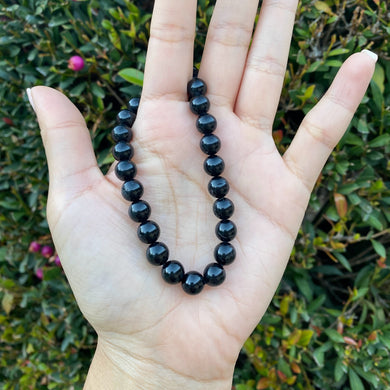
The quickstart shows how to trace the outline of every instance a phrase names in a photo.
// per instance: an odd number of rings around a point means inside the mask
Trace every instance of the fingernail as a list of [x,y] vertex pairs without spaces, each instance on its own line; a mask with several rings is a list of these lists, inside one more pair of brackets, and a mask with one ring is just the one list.
[[32,92],[30,88],[27,88],[26,91],[27,96],[30,104],[34,111],[35,112],[36,112],[33,99],[32,94]]
[[361,53],[364,53],[371,57],[376,63],[378,59],[378,55],[375,53],[369,50],[365,49],[361,51],[363,52]]

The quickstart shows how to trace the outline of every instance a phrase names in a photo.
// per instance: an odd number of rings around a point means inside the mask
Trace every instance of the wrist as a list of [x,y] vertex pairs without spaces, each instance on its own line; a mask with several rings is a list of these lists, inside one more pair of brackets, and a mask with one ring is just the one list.
[[198,377],[196,372],[190,375],[183,375],[168,367],[165,367],[151,360],[133,357],[126,352],[115,350],[109,347],[103,341],[98,341],[98,345],[84,386],[84,390],[115,390],[119,389],[124,390],[132,389],[153,390],[181,390],[185,389],[192,390],[231,390],[232,386],[232,376],[227,378],[214,378],[207,380]]

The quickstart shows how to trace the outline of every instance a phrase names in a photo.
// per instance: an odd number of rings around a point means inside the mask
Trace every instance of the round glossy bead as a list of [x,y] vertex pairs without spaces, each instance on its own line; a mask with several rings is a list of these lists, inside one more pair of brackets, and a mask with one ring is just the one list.
[[121,111],[120,111],[117,116],[117,122],[122,125],[125,125],[129,127],[132,127],[136,119],[136,114],[126,109]]
[[146,253],[147,260],[153,265],[160,266],[164,264],[168,261],[169,256],[169,252],[168,247],[164,244],[160,242],[157,242],[150,245],[147,250]]
[[123,161],[130,160],[133,156],[134,153],[131,145],[124,142],[118,142],[113,148],[112,153],[114,157],[117,161]]
[[194,295],[198,294],[202,291],[205,284],[203,277],[201,274],[195,271],[191,271],[187,273],[184,276],[182,283],[182,287],[183,289],[187,294]]
[[215,263],[213,263],[206,266],[204,273],[204,279],[205,283],[211,286],[217,286],[223,283],[226,277],[226,273],[224,269],[221,264]]
[[160,230],[158,224],[152,221],[146,221],[139,226],[137,232],[138,237],[143,243],[150,244],[156,242],[160,234]]
[[215,155],[213,156],[209,156],[204,162],[204,169],[206,173],[212,176],[219,176],[224,171],[225,165],[223,159],[220,157]]
[[140,98],[136,97],[130,99],[127,105],[129,111],[135,114],[137,114],[140,101]]
[[203,136],[200,142],[200,147],[203,152],[209,155],[213,155],[217,153],[220,149],[221,145],[220,139],[215,135],[214,134],[211,134]]
[[213,207],[213,211],[216,217],[217,217],[223,220],[227,220],[228,219],[233,215],[234,211],[234,205],[232,201],[230,199],[226,198],[220,198],[215,201]]
[[121,141],[126,143],[131,141],[132,137],[132,131],[129,127],[122,125],[118,125],[117,127],[116,125],[112,131],[112,137],[115,142],[121,142]]
[[164,264],[161,272],[163,280],[170,284],[176,284],[182,282],[182,281],[184,277],[184,267],[177,261],[172,260],[174,261],[169,261]]
[[150,206],[146,201],[140,200],[131,204],[129,208],[129,215],[132,220],[136,222],[143,222],[147,221],[150,216],[151,212],[151,210]]
[[120,180],[125,181],[131,180],[135,177],[136,173],[136,168],[135,164],[130,161],[120,161],[115,167],[115,171],[116,175]]
[[208,190],[211,195],[217,198],[220,198],[225,197],[229,190],[229,185],[226,179],[222,177],[218,176],[211,179],[208,185]]
[[189,99],[190,99],[197,96],[205,95],[207,91],[207,87],[205,82],[199,78],[195,77],[187,84],[187,91]]
[[215,117],[209,114],[204,113],[206,114],[202,115],[197,119],[196,124],[198,131],[205,135],[210,134],[217,128],[217,121]]
[[236,257],[236,252],[234,246],[227,242],[223,242],[216,246],[216,247],[214,251],[214,257],[217,262],[222,265],[228,265],[234,262],[234,261]]
[[139,181],[135,180],[130,180],[125,182],[122,186],[121,192],[124,199],[133,202],[138,200],[142,197],[144,190],[142,185]]
[[236,235],[237,231],[237,229],[235,225],[232,221],[228,220],[223,220],[218,223],[216,227],[215,232],[217,236],[221,241],[226,242],[233,240]]
[[202,95],[203,96],[197,96],[191,99],[190,102],[190,108],[193,113],[197,115],[203,115],[207,113],[210,107],[210,103],[208,98]]

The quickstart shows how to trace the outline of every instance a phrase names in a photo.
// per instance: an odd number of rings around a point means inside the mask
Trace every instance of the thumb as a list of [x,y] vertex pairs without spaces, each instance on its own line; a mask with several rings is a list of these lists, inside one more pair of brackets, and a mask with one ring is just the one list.
[[57,90],[48,87],[38,86],[26,91],[31,104],[37,116],[45,149],[49,169],[50,187],[51,192],[54,188],[61,187],[61,191],[67,191],[67,197],[71,197],[91,186],[95,180],[99,180],[102,176],[95,157],[89,132],[81,114],[69,99]]

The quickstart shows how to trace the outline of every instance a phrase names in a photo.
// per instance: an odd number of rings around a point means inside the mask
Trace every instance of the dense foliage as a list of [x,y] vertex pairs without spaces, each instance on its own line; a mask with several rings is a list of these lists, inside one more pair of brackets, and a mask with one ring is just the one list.
[[[283,93],[275,123],[275,141],[282,152],[287,148],[303,116],[321,97],[343,61],[352,53],[368,48],[380,55],[373,81],[347,133],[330,158],[316,186],[284,279],[266,315],[245,345],[238,361],[235,376],[235,390],[274,389],[390,389],[390,264],[389,260],[390,224],[390,65],[389,58],[390,10],[385,0],[302,0],[299,6]],[[34,115],[27,102],[24,89],[41,83],[63,90],[79,107],[87,120],[100,166],[105,171],[111,161],[107,131],[113,124],[112,112],[118,111],[128,96],[140,93],[153,1],[105,0],[78,1],[20,0],[0,0],[0,101],[1,160],[0,169],[0,388],[5,389],[81,389],[96,341],[95,335],[78,310],[52,246],[45,215],[48,181],[44,153]],[[195,55],[198,63],[213,7],[213,1],[199,0],[198,31]],[[75,56],[82,57],[84,67],[78,58],[69,66],[69,59]]]

